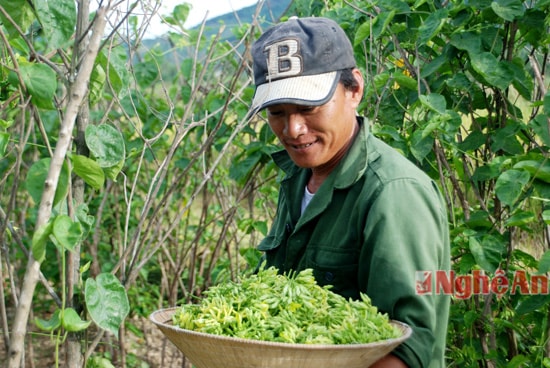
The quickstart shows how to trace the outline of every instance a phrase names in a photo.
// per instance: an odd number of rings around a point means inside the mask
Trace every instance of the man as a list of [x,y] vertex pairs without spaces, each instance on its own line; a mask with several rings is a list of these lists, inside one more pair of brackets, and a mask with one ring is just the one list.
[[376,363],[374,367],[444,367],[445,342],[450,298],[440,295],[420,295],[415,289],[415,275],[423,271],[448,270],[450,266],[448,230],[445,206],[436,184],[404,157],[369,133],[369,122],[357,115],[356,110],[362,100],[364,84],[361,72],[356,67],[352,46],[344,32],[335,22],[324,18],[292,18],[267,30],[252,46],[256,90],[252,105],[252,113],[265,109],[270,126],[285,149],[273,155],[274,162],[287,174],[281,184],[276,218],[268,235],[259,246],[269,266],[275,266],[282,272],[312,268],[319,285],[333,285],[332,290],[346,297],[358,298],[361,292],[369,296],[373,304],[392,319],[407,323],[413,330],[413,335],[390,354]]

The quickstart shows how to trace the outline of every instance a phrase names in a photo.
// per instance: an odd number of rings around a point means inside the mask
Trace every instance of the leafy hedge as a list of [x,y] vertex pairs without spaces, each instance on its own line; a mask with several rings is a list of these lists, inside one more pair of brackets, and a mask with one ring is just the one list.
[[550,299],[546,276],[549,270],[550,178],[549,148],[550,98],[547,88],[550,36],[550,2],[510,0],[486,1],[381,1],[327,1],[323,7],[317,1],[294,1],[294,12],[304,16],[312,13],[334,18],[344,27],[354,44],[359,65],[366,76],[368,87],[360,112],[372,118],[374,132],[415,162],[439,182],[444,190],[450,215],[454,284],[445,290],[454,294],[448,344],[449,366],[485,366],[516,367],[521,365],[550,366],[549,323]]

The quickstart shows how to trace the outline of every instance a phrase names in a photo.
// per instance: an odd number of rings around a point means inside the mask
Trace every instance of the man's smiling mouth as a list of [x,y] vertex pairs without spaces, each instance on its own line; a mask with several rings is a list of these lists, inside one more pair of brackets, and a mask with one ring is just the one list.
[[304,149],[309,147],[313,145],[315,143],[313,142],[314,143],[310,143],[299,145],[293,145],[292,147],[296,149]]
[[288,146],[295,150],[304,150],[309,148],[315,144],[319,142],[319,140],[314,140],[314,141],[306,143],[301,143],[299,144],[288,142],[287,143]]

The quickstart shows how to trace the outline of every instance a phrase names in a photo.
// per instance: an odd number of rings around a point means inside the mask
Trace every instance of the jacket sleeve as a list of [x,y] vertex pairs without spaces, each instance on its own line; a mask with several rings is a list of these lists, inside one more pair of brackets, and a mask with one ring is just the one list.
[[391,319],[407,323],[413,330],[412,336],[392,352],[411,367],[424,367],[433,366],[434,356],[444,357],[444,350],[448,316],[449,296],[431,294],[423,295],[416,292],[416,273],[423,271],[449,270],[450,264],[450,256],[447,218],[444,202],[434,182],[412,178],[399,178],[386,183],[377,195],[370,208],[363,231],[364,239],[360,257],[359,283],[361,291],[365,292],[380,311],[387,313]]

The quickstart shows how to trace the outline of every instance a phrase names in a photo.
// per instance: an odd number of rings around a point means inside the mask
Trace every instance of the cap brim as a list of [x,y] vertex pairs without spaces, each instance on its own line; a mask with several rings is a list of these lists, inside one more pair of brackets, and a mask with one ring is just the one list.
[[339,80],[340,71],[334,71],[332,72],[309,76],[301,76],[282,79],[265,83],[261,85],[257,86],[251,108],[251,113],[255,113],[271,105],[288,103],[292,104],[318,106],[328,102],[334,93]]

